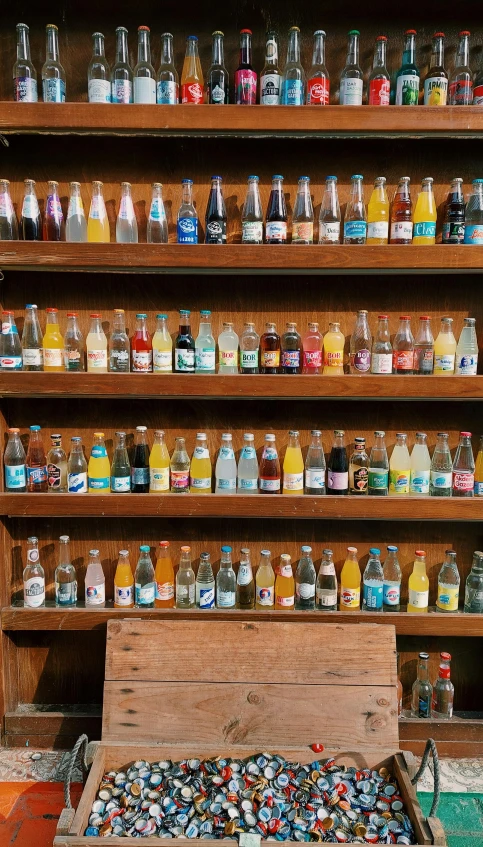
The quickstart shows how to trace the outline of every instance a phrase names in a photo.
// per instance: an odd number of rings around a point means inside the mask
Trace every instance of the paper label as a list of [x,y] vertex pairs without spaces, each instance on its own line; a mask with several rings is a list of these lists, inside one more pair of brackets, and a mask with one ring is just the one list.
[[368,488],[376,490],[386,490],[388,486],[389,471],[384,469],[376,468],[369,468],[368,475]]
[[351,366],[358,372],[363,373],[367,373],[370,371],[371,359],[371,350],[362,348],[355,353],[351,355]]
[[288,607],[292,607],[294,604],[294,595],[288,597],[284,597],[277,595],[275,598],[275,602],[277,606]]
[[314,369],[320,368],[322,365],[322,350],[304,350],[303,353],[304,367]]
[[29,484],[36,485],[40,484],[47,481],[47,466],[33,467],[26,466],[27,474],[27,480]]
[[406,241],[411,244],[413,233],[413,223],[409,220],[407,221],[396,221],[391,223],[391,243],[394,241]]
[[304,101],[304,86],[301,79],[283,79],[282,84],[282,105],[303,105]]
[[196,446],[194,450],[193,457],[193,458],[200,459],[204,459],[209,458],[209,452],[207,448],[202,446]]
[[309,469],[305,471],[305,485],[307,489],[314,489],[325,490],[325,469]]
[[383,589],[383,601],[384,605],[391,606],[396,606],[400,604],[400,584],[396,584],[392,582],[384,582]]
[[411,471],[410,484],[410,492],[414,494],[429,494],[430,470],[427,470],[423,470]]
[[445,77],[432,77],[424,81],[424,105],[431,106],[445,106],[447,102],[448,84],[448,79]]
[[172,350],[160,350],[153,347],[153,368],[154,372],[172,372]]
[[175,371],[180,372],[194,372],[195,366],[195,349],[183,349],[175,348]]
[[403,74],[397,77],[396,88],[396,105],[417,105],[419,96],[419,86],[420,80],[419,76]]
[[240,367],[243,369],[254,369],[258,368],[259,350],[240,350]]
[[386,106],[390,104],[390,80],[385,78],[376,78],[369,81],[369,105]]
[[275,594],[274,590],[274,586],[265,587],[259,587],[257,584],[256,589],[256,603],[263,606],[274,606],[274,598]]
[[14,80],[14,100],[18,102],[38,102],[37,81],[31,77],[16,77]]
[[131,488],[131,476],[111,476],[111,491],[115,493],[121,493],[130,492]]
[[209,587],[202,587],[200,584],[199,589],[199,604],[200,608],[209,609],[214,608],[215,604],[215,589],[214,585]]
[[393,357],[391,353],[372,353],[371,370],[372,374],[392,374],[392,361]]
[[446,490],[452,487],[452,471],[445,472],[441,471],[430,471],[430,478],[431,486],[437,489]]
[[114,605],[119,606],[129,607],[133,605],[134,601],[134,584],[127,586],[119,586],[114,583]]
[[174,584],[168,581],[163,583],[159,582],[156,582],[156,591],[155,593],[156,599],[163,601],[168,601],[174,598]]
[[40,576],[36,576],[24,581],[24,605],[33,608],[41,607],[45,602],[45,579]]
[[132,84],[129,80],[115,79],[111,85],[111,97],[113,103],[132,103]]
[[483,85],[478,83],[473,89],[473,105],[483,105]]
[[155,596],[155,584],[153,581],[152,583],[148,583],[142,586],[138,583],[135,584],[135,602],[137,606],[150,605],[154,604]]
[[218,590],[217,595],[217,606],[225,608],[234,608],[236,599],[235,591],[230,591]]
[[88,371],[103,370],[107,371],[107,349],[87,349],[87,367]]
[[195,600],[195,584],[183,585],[177,584],[176,589],[176,601],[187,601],[191,604],[194,604]]
[[181,490],[189,490],[189,483],[190,479],[188,471],[179,471],[171,470],[171,488],[176,491]]
[[260,490],[274,492],[280,491],[280,478],[276,479],[270,479],[260,478]]
[[14,356],[4,356],[0,355],[0,369],[5,370],[7,369],[12,370],[16,369],[20,370],[22,367],[22,355]]
[[454,373],[455,363],[455,355],[447,354],[443,355],[439,355],[435,354],[434,359],[434,372],[435,374],[439,372],[446,373]]
[[138,485],[148,485],[150,476],[149,471],[149,467],[131,467],[131,478],[133,486]]
[[144,351],[137,351],[133,349],[132,352],[132,372],[142,372],[147,373],[152,371],[152,350]]
[[315,597],[315,583],[311,584],[307,583],[296,583],[296,596],[303,600],[307,600]]
[[313,222],[306,222],[293,222],[292,227],[292,243],[297,244],[313,244]]
[[191,476],[190,480],[190,484],[192,488],[197,489],[209,489],[211,492],[211,478],[195,478]]
[[154,79],[150,77],[134,77],[134,102],[137,104],[156,104],[156,83]]
[[329,103],[330,83],[329,79],[326,77],[315,77],[308,80],[307,89],[307,103],[310,104],[326,105]]
[[75,606],[77,601],[77,583],[76,581],[64,583],[60,583],[56,580],[55,585],[55,595],[57,604],[61,606]]
[[105,582],[94,586],[90,586],[86,584],[85,589],[85,602],[86,606],[96,605],[100,605],[105,603]]
[[197,82],[186,83],[181,85],[181,91],[182,103],[192,103],[199,104],[203,102],[203,90],[201,85]]
[[278,368],[280,365],[280,350],[268,351],[262,350],[261,355],[261,363],[262,367],[267,368]]
[[238,478],[238,488],[243,491],[258,491],[258,478],[249,479],[245,478]]
[[86,471],[81,473],[68,473],[68,493],[87,493],[88,488],[87,479],[87,475]]
[[281,91],[281,75],[279,74],[269,73],[261,77],[260,86],[260,104],[265,105],[277,105],[280,103]]
[[460,492],[473,491],[474,487],[474,474],[461,471],[453,471],[453,490]]
[[340,80],[340,105],[362,105],[363,85],[363,79],[351,78],[347,77]]
[[[166,221],[166,215],[163,200],[159,197],[155,197],[152,199],[149,216],[150,220],[157,221]],[[134,216],[134,209],[133,214]]]
[[327,222],[319,221],[319,243],[340,243],[340,233],[341,223],[337,221],[333,222]]
[[282,366],[286,368],[300,368],[300,360],[301,350],[282,350]]
[[237,578],[237,583],[242,586],[250,584],[253,578],[252,570],[251,565],[245,564],[240,563]]
[[283,488],[287,490],[299,491],[303,494],[303,472],[297,473],[288,473],[284,472],[283,481]]
[[225,367],[235,367],[237,364],[237,350],[219,350],[220,360],[220,366]]
[[6,490],[16,490],[26,487],[26,464],[21,465],[5,465],[5,470]]
[[252,105],[256,104],[257,83],[257,75],[253,70],[247,69],[243,69],[235,71],[235,101],[237,105]]
[[475,497],[479,497],[483,496],[483,481],[479,481],[475,480],[474,485],[474,495]]
[[373,610],[381,609],[383,604],[383,583],[381,582],[377,585],[371,585],[364,582],[363,587],[363,598],[365,607]]
[[346,588],[341,585],[340,602],[341,609],[348,608],[358,608],[360,605],[360,588]]
[[438,582],[438,591],[436,605],[443,610],[451,612],[454,611],[458,611],[459,593],[459,585],[455,586],[451,585],[444,585]]
[[168,466],[164,468],[150,468],[150,492],[159,491],[169,491],[170,483],[170,471]]
[[396,494],[409,494],[410,480],[410,470],[396,470],[390,469],[389,473],[390,485],[390,492]]
[[22,352],[23,366],[35,366],[37,367],[42,365],[43,361],[42,348],[33,348],[29,349],[23,348]]
[[44,367],[48,368],[51,367],[59,367],[63,368],[63,350],[55,348],[53,349],[44,347],[43,351],[44,357]]
[[343,363],[343,350],[335,351],[327,351],[324,347],[324,366],[333,367],[342,367]]
[[460,79],[450,83],[449,87],[450,99],[452,105],[470,105],[472,102],[472,90],[473,84],[472,80]]
[[399,351],[393,351],[393,368],[398,371],[406,371],[413,370],[414,366],[414,350],[401,350]]
[[90,103],[111,103],[111,85],[108,80],[92,79],[88,83],[88,99]]
[[367,222],[360,220],[352,220],[344,222],[344,239],[365,239],[367,232]]
[[425,591],[417,591],[413,589],[409,588],[409,593],[408,604],[417,608],[428,608],[429,593],[429,589]]
[[285,243],[287,239],[287,222],[283,221],[267,221],[265,225],[265,237],[267,243]]
[[173,80],[163,80],[157,82],[157,103],[161,105],[166,105],[177,104],[179,99],[178,84]]
[[242,243],[250,243],[259,244],[263,243],[263,221],[242,221]]
[[227,479],[217,478],[216,481],[216,487],[222,492],[228,492],[230,491],[235,492],[236,488],[236,478]]
[[195,354],[195,367],[196,371],[201,371],[214,372],[216,367],[216,358],[215,349],[203,349],[197,348]]
[[368,222],[367,239],[373,238],[382,239],[386,242],[388,241],[389,224],[388,221],[378,221],[374,222]]
[[217,84],[213,87],[209,93],[209,102],[215,104],[221,104],[225,103],[225,95],[224,82],[222,87],[221,85]]
[[419,222],[413,222],[413,239],[417,237],[431,238],[435,238],[436,234],[436,221],[423,221]]
[[43,98],[44,102],[50,102],[61,103],[65,102],[65,83],[63,80],[54,78],[43,79]]
[[348,489],[348,472],[336,472],[329,469],[327,476],[328,488],[334,490],[340,491]]
[[32,194],[28,194],[24,196],[22,207],[22,212],[21,214],[22,218],[37,219],[40,213],[38,202],[36,197]]
[[316,594],[317,596],[317,605],[324,607],[333,607],[337,605],[337,592],[328,593],[326,589],[317,588]]
[[198,218],[194,217],[179,217],[177,223],[177,241],[181,244],[198,244]]
[[483,224],[472,225],[474,224],[466,224],[465,229],[464,244],[476,244],[480,245],[483,244]]
[[88,488],[94,490],[108,490],[110,486],[110,481],[108,477],[98,477],[96,478],[88,477]]

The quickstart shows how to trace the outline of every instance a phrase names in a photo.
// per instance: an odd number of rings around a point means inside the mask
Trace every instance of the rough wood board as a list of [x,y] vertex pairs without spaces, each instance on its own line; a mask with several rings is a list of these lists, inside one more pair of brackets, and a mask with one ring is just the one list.
[[403,799],[406,808],[411,810],[410,816],[414,827],[418,842],[422,844],[431,844],[431,835],[417,798],[415,790],[411,783],[403,757],[396,753],[393,764],[394,774],[399,784],[400,794]]

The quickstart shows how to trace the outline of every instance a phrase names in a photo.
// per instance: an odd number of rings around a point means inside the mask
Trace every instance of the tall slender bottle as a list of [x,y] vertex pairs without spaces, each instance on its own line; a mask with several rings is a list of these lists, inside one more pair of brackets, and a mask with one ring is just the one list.
[[88,67],[88,101],[91,103],[111,103],[111,96],[110,68],[105,56],[104,43],[104,34],[97,32],[92,35],[93,43],[93,54]]
[[351,178],[351,185],[350,198],[347,205],[344,223],[344,244],[356,244],[360,245],[366,243],[367,229],[367,215],[364,200],[363,179],[363,175],[353,175]]
[[103,183],[99,181],[93,181],[92,186],[92,196],[89,213],[87,229],[87,240],[91,243],[110,243],[110,227],[103,195]]
[[340,585],[340,611],[356,612],[360,610],[360,598],[361,576],[357,555],[358,551],[356,547],[348,547],[346,559],[341,572]]
[[431,707],[431,711],[432,717],[436,720],[450,720],[453,715],[454,686],[450,679],[450,670],[451,654],[441,651],[438,677],[434,683]]
[[346,63],[341,76],[340,84],[339,101],[341,105],[362,105],[363,87],[363,72],[359,62],[359,44],[360,32],[357,30],[351,30],[348,34],[348,45]]
[[236,576],[232,564],[231,556],[232,548],[226,545],[221,548],[221,552],[220,565],[216,579],[216,604],[217,608],[235,609],[236,603]]
[[401,580],[402,576],[397,554],[398,554],[398,548],[392,544],[387,547],[387,556],[383,568],[383,611],[391,611],[395,612],[400,611],[400,596]]
[[190,490],[192,494],[211,494],[212,488],[212,468],[206,433],[202,432],[197,432],[195,448],[191,459],[190,470]]
[[300,446],[299,437],[299,432],[292,429],[289,433],[289,439],[285,454],[283,465],[283,486],[282,493],[285,495],[302,495],[304,492],[304,463]]
[[325,63],[325,43],[326,33],[322,30],[317,30],[314,34],[314,42],[312,60],[312,65],[308,76],[307,89],[307,104],[328,105],[330,93],[330,78]]
[[368,91],[368,105],[388,106],[390,102],[390,77],[386,65],[387,36],[381,35],[376,38],[372,71],[369,78]]
[[22,365],[24,371],[43,371],[43,336],[38,317],[37,305],[31,304],[27,304],[25,308],[25,314],[24,325],[22,335]]
[[387,496],[389,484],[389,464],[385,442],[385,431],[374,431],[374,443],[370,453],[368,469],[368,494],[372,496]]
[[419,332],[415,340],[414,351],[414,373],[421,375],[430,375],[433,373],[434,361],[434,340],[431,329],[431,318],[428,316],[421,316],[420,321]]
[[461,244],[464,242],[465,230],[465,204],[463,188],[463,180],[460,178],[454,178],[451,182],[450,190],[445,207],[444,219],[442,233],[442,244]]
[[83,243],[87,242],[87,225],[82,198],[80,190],[81,186],[79,182],[70,182],[70,196],[66,222],[66,242],[74,242]]
[[287,57],[283,75],[282,88],[282,105],[303,105],[305,101],[305,92],[306,82],[305,73],[300,60],[300,29],[295,26],[290,28],[288,36]]
[[161,50],[160,65],[157,74],[157,84],[156,88],[157,96],[157,103],[163,105],[179,104],[179,77],[174,63],[173,36],[171,33],[163,33],[161,37]]
[[36,181],[29,179],[24,180],[25,190],[22,206],[20,221],[20,237],[24,240],[42,241],[42,224],[40,211],[35,189]]
[[48,491],[48,485],[46,459],[45,451],[42,438],[41,427],[37,425],[30,426],[28,449],[26,457],[27,483],[27,491],[30,493],[43,493]]
[[133,73],[129,61],[128,43],[127,39],[128,31],[125,27],[118,27],[116,30],[116,60],[111,73],[111,99],[112,103],[133,103]]
[[410,194],[410,177],[401,177],[398,182],[398,185],[392,202],[390,218],[390,244],[408,245],[412,244],[413,230],[413,223],[412,219],[413,211],[413,206]]
[[244,29],[240,31],[240,41],[239,64],[235,74],[235,103],[238,105],[252,105],[256,104],[257,90],[257,75],[252,66],[252,31],[248,29]]
[[265,63],[260,76],[260,105],[278,105],[281,101],[282,76],[279,68],[278,51],[278,36],[276,32],[272,30],[267,33],[265,55]]
[[416,30],[407,30],[405,33],[405,39],[401,66],[397,72],[396,79],[396,92],[395,101],[396,105],[418,105],[420,77],[419,70],[416,64]]
[[314,211],[310,191],[310,178],[307,176],[301,176],[298,181],[298,186],[292,221],[292,244],[313,244]]
[[29,27],[22,23],[16,25],[17,41],[17,57],[13,69],[14,100],[18,102],[38,102],[37,79],[37,72],[31,60],[30,46],[29,41]]
[[222,188],[222,176],[212,176],[210,194],[208,200],[205,218],[205,244],[226,244],[226,239],[227,217]]
[[287,222],[288,218],[285,197],[283,191],[283,176],[275,174],[272,178],[272,186],[266,215],[265,230],[265,240],[267,244],[285,244],[287,241]]
[[147,243],[168,243],[168,227],[164,203],[162,194],[163,186],[161,183],[152,183],[152,196],[147,226]]
[[374,187],[369,202],[367,212],[367,239],[366,243],[372,245],[380,245],[388,243],[389,229],[389,203],[386,190],[386,177],[377,177],[374,183]]
[[227,104],[229,101],[229,78],[224,61],[224,33],[220,31],[216,31],[212,33],[212,63],[208,71],[206,82],[206,99],[209,104]]
[[42,68],[43,96],[44,102],[61,103],[65,102],[66,96],[66,80],[65,71],[59,60],[58,35],[58,29],[56,25],[46,25],[46,60]]
[[337,186],[337,176],[327,176],[326,183],[319,215],[319,244],[335,244],[340,242],[341,218],[341,214]]
[[308,545],[301,546],[301,556],[297,568],[295,576],[295,609],[301,611],[314,611],[315,607],[315,603],[316,585],[317,577],[312,558],[312,548]]
[[362,611],[383,612],[383,596],[384,578],[383,569],[380,560],[380,548],[370,548],[368,561],[363,574],[363,598]]
[[149,462],[150,452],[147,440],[147,426],[136,426],[135,438],[134,455],[131,468],[131,491],[134,493],[148,493],[150,484],[150,471]]
[[131,184],[127,182],[121,182],[121,197],[119,209],[116,221],[116,243],[138,243],[138,229],[131,191]]
[[151,63],[150,30],[148,26],[140,26],[138,29],[138,46],[137,63],[133,71],[134,81],[134,103],[139,104],[156,104],[156,74],[153,66]]
[[470,31],[461,31],[459,34],[459,43],[453,71],[450,76],[449,83],[449,105],[471,105],[473,97],[473,75],[469,65],[469,45]]
[[181,79],[181,102],[184,104],[199,104],[203,103],[203,87],[204,83],[202,70],[198,52],[198,38],[192,35],[187,37],[186,50]]
[[43,240],[48,241],[65,241],[65,226],[64,217],[58,191],[59,185],[57,181],[49,181],[43,228]]
[[192,192],[193,180],[189,179],[182,179],[182,198],[177,217],[177,241],[181,244],[198,244],[198,216],[192,198]]
[[71,607],[76,606],[77,600],[77,578],[75,568],[71,561],[70,550],[70,539],[68,535],[64,535],[59,537],[59,562],[55,572],[55,598],[56,606],[61,607]]
[[441,432],[437,434],[437,440],[432,459],[430,471],[430,486],[429,490],[430,496],[443,496],[450,497],[452,493],[452,472],[453,464],[448,442],[449,437],[448,433]]
[[232,437],[231,433],[223,433],[220,447],[215,468],[215,493],[222,494],[232,495],[236,494],[237,484],[237,466],[232,441]]
[[472,189],[465,210],[465,227],[464,244],[483,244],[483,179],[476,179],[472,181]]
[[114,493],[129,493],[131,490],[131,468],[126,445],[126,432],[119,431],[115,433],[116,440],[111,467],[110,480],[110,490]]
[[125,322],[125,313],[123,309],[114,309],[112,329],[109,339],[109,347],[108,351],[109,359],[109,372],[129,372],[130,368],[130,342],[126,331]]
[[248,176],[248,186],[245,201],[242,212],[242,243],[259,244],[263,244],[263,213],[260,196],[259,187],[259,176]]
[[424,105],[435,106],[446,106],[448,89],[448,75],[444,66],[444,47],[445,35],[441,31],[434,34],[432,41],[432,50],[430,62],[430,68],[424,80]]

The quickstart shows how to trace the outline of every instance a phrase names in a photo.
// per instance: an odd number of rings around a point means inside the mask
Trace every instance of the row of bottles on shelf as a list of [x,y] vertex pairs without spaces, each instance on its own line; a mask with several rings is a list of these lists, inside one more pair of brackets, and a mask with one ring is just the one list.
[[[420,651],[418,661],[417,676],[411,690],[411,717],[429,719],[434,718],[438,720],[445,719],[451,719],[453,715],[454,686],[450,678],[450,672],[451,654],[445,651],[440,653],[440,660],[438,674],[433,686],[429,679],[429,653]],[[402,692],[402,688],[397,687]]]
[[313,430],[304,462],[298,430],[290,430],[282,467],[274,434],[266,433],[259,463],[253,433],[244,433],[242,448],[237,462],[231,432],[222,435],[214,472],[206,432],[197,433],[195,447],[190,460],[184,437],[176,437],[173,453],[170,458],[163,430],[155,430],[153,447],[150,452],[146,426],[137,426],[133,448],[128,450],[126,432],[118,432],[111,462],[108,457],[104,433],[96,432],[88,463],[85,457],[81,436],[72,437],[69,458],[63,448],[61,434],[51,434],[51,449],[46,456],[40,425],[30,426],[27,455],[21,442],[19,429],[11,427],[4,457],[5,487],[8,492],[130,493],[178,493],[211,494],[215,478],[215,494],[232,494],[339,495],[483,497],[483,435],[475,464],[470,432],[461,433],[453,461],[446,433],[439,433],[432,457],[429,452],[426,433],[418,432],[410,455],[406,433],[397,433],[390,460],[387,453],[384,430],[375,431],[373,448],[367,454],[365,437],[355,437],[353,453],[348,453],[343,430],[334,430],[332,447],[326,464],[321,430]]
[[[212,35],[212,61],[205,80],[198,52],[198,37],[188,35],[179,91],[179,77],[174,60],[172,33],[162,33],[160,63],[157,73],[152,63],[149,26],[139,26],[138,31],[137,63],[132,70],[129,53],[127,28],[116,28],[116,56],[112,70],[105,56],[104,35],[99,32],[93,33],[93,54],[88,67],[88,101],[94,103],[176,104],[180,103],[195,104],[227,104],[231,100],[238,105],[274,105],[327,105],[330,101],[330,76],[325,63],[325,30],[316,30],[313,36],[312,63],[307,75],[301,62],[300,29],[294,26],[289,29],[286,60],[283,72],[279,64],[278,32],[271,30],[266,35],[265,61],[259,80],[252,59],[252,30],[240,30],[239,63],[234,75],[232,92],[224,57],[224,33],[216,30]],[[360,31],[349,31],[346,62],[340,78],[338,100],[341,105],[362,105],[364,99],[370,105],[388,106],[392,102],[398,105],[418,105],[421,76],[416,57],[416,30],[405,31],[401,64],[391,79],[386,60],[387,36],[379,35],[375,40],[373,64],[365,87],[359,56]],[[439,31],[433,35],[430,66],[423,82],[422,103],[431,106],[483,104],[483,69],[473,73],[469,65],[470,31],[464,30],[459,33],[459,42],[451,74],[445,67],[445,34]],[[17,24],[17,59],[13,68],[14,100],[24,102],[38,102],[37,73],[31,59],[28,25]],[[59,57],[58,30],[55,25],[46,25],[46,59],[41,70],[43,101],[60,103],[66,101],[66,74]]]
[[[433,191],[433,177],[424,178],[415,205],[410,196],[410,177],[400,178],[391,205],[388,198],[385,177],[377,177],[367,207],[364,198],[363,175],[351,176],[351,190],[344,217],[341,212],[336,176],[327,177],[319,215],[318,244],[340,244],[362,244],[430,245],[436,242],[437,207]],[[70,182],[70,197],[65,218],[59,195],[59,182],[49,181],[44,216],[40,211],[34,180],[26,179],[19,224],[11,198],[9,180],[0,179],[0,240],[35,240],[101,243],[110,243],[110,224],[103,195],[103,183],[94,180],[88,218],[86,218],[79,182]],[[264,222],[258,176],[248,176],[248,188],[241,215],[242,244],[286,244],[289,236],[288,214],[282,175],[274,175]],[[471,195],[465,203],[462,178],[452,179],[444,208],[442,235],[442,244],[483,244],[483,179],[473,179]],[[314,244],[314,213],[309,176],[301,176],[299,180],[291,224],[291,244],[306,245]],[[227,244],[227,219],[221,176],[213,176],[205,216],[205,244]],[[199,218],[193,199],[193,180],[182,179],[182,197],[177,216],[177,243],[182,244],[197,244],[199,240]],[[130,182],[123,182],[115,229],[116,243],[138,243],[139,231]],[[168,225],[161,183],[154,183],[146,231],[147,243],[169,243]]]
[[[286,322],[286,332],[279,336],[274,322],[266,322],[264,332],[260,337],[253,322],[245,322],[243,332],[239,337],[232,322],[225,322],[216,342],[212,332],[210,310],[201,310],[197,338],[192,335],[189,310],[180,310],[179,331],[173,343],[166,314],[156,315],[156,329],[153,335],[149,332],[146,313],[136,314],[136,328],[131,340],[126,331],[124,310],[115,309],[109,340],[104,330],[100,313],[91,313],[89,333],[85,339],[79,327],[77,312],[67,312],[67,328],[62,336],[57,308],[48,308],[45,335],[41,329],[36,304],[27,304],[21,340],[12,310],[2,312],[2,333],[0,337],[0,371],[84,372],[86,368],[89,373],[149,373],[252,374],[277,374],[340,375],[344,373],[345,338],[338,322],[331,322],[325,335],[321,333],[317,322],[310,322],[303,338],[298,332],[296,322]],[[372,336],[366,310],[359,310],[349,344],[349,371],[353,374],[477,375],[478,345],[474,318],[466,318],[457,343],[452,328],[453,318],[443,317],[438,335],[434,340],[429,316],[420,317],[418,334],[414,339],[409,316],[401,316],[398,330],[391,341],[388,315],[379,315],[376,333]]]
[[[219,568],[215,579],[209,552],[201,552],[196,576],[192,566],[190,546],[182,546],[176,575],[168,541],[160,541],[153,568],[149,545],[141,545],[136,571],[133,577],[128,550],[121,550],[114,578],[114,606],[143,608],[262,609],[339,611],[396,612],[401,611],[401,588],[402,576],[397,546],[389,545],[383,565],[380,548],[372,547],[362,575],[356,547],[348,547],[338,582],[332,549],[324,548],[318,575],[314,566],[311,546],[303,545],[294,576],[291,555],[282,552],[274,571],[269,550],[262,550],[255,576],[252,569],[250,548],[241,548],[237,574],[232,565],[232,546],[222,546]],[[436,610],[441,613],[458,611],[460,582],[456,551],[447,550],[438,575]],[[57,606],[75,606],[77,602],[77,574],[70,555],[69,537],[60,536],[59,564],[55,572],[55,602]],[[25,606],[37,607],[45,605],[45,573],[40,561],[37,538],[31,536],[28,540],[27,563],[23,573]],[[425,551],[417,550],[408,583],[408,613],[423,614],[428,612],[429,590]],[[85,606],[104,606],[106,602],[105,578],[98,550],[91,550],[85,577]],[[476,550],[466,582],[464,604],[464,613],[483,613],[483,553]]]

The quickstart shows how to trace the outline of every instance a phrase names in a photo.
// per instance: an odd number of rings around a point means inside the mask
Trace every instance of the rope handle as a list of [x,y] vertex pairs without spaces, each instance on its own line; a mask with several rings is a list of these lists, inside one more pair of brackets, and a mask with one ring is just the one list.
[[88,745],[88,738],[86,734],[84,734],[79,737],[74,746],[71,753],[69,762],[64,780],[64,799],[66,808],[71,809],[72,807],[70,791],[70,787],[73,771],[79,756],[83,775],[87,774],[88,768],[86,757]]
[[426,746],[422,757],[421,764],[416,774],[410,781],[415,786],[428,766],[429,756],[431,752],[433,761],[433,771],[434,781],[433,800],[429,816],[432,817],[436,816],[440,798],[440,763],[435,741],[431,737],[426,741]]

